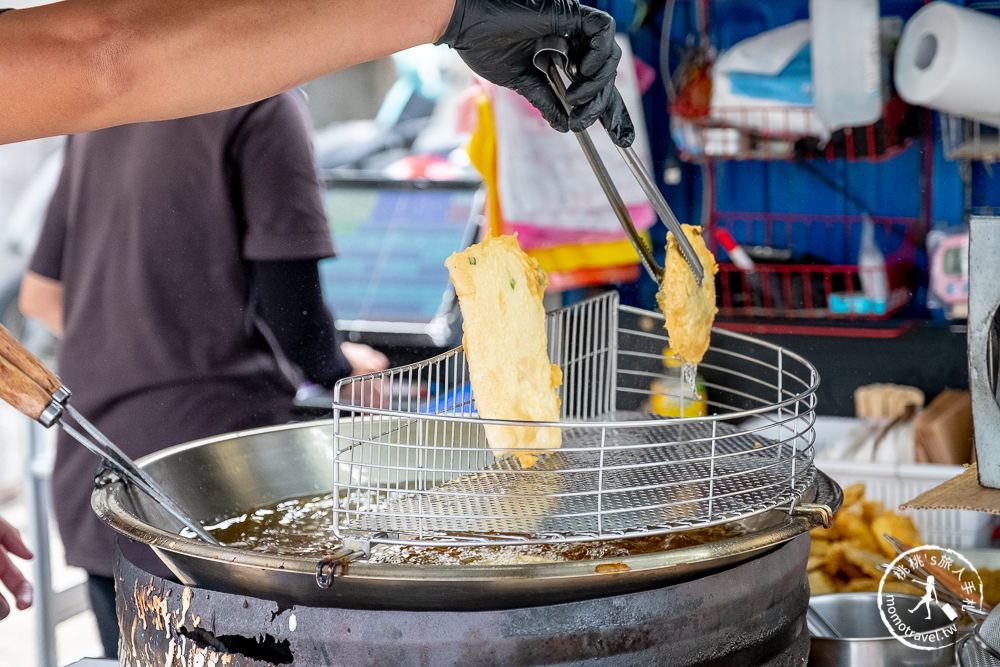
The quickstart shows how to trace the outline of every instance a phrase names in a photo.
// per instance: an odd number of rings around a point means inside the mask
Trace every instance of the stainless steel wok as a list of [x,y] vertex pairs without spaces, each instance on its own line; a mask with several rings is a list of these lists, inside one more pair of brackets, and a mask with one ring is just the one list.
[[[177,535],[181,525],[158,505],[114,478],[95,488],[91,504],[100,518],[121,534],[149,545],[183,583],[228,593],[238,593],[285,603],[353,608],[419,610],[482,610],[553,604],[649,589],[696,578],[747,561],[805,532],[819,523],[818,512],[774,510],[752,517],[748,534],[703,545],[613,559],[520,565],[399,565],[353,561],[323,589],[316,582],[317,565],[324,554],[311,558],[274,557],[231,547],[220,547]],[[175,446],[139,460],[138,464],[197,519],[206,524],[291,497],[328,493],[333,485],[332,419],[228,434]],[[803,499],[837,510],[843,500],[840,488],[822,473]]]

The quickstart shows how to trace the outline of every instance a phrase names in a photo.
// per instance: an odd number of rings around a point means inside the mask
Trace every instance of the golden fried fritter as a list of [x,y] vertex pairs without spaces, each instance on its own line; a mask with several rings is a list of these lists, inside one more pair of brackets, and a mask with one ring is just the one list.
[[[458,297],[463,318],[463,340],[477,412],[483,418],[535,421],[559,421],[560,400],[556,389],[562,382],[561,369],[550,363],[547,350],[546,319],[542,298],[547,278],[536,261],[521,250],[514,235],[489,238],[449,257],[446,264]],[[557,449],[561,444],[560,429],[489,425],[484,428],[488,443],[497,456],[513,454],[525,469],[533,466],[538,456],[518,450]]]
[[702,283],[699,287],[672,233],[668,233],[663,281],[655,298],[664,315],[671,349],[685,362],[695,364],[700,362],[709,346],[711,329],[717,309],[714,277],[718,270],[718,266],[713,255],[707,248],[701,234],[701,226],[682,225],[683,229],[703,266],[705,274]]

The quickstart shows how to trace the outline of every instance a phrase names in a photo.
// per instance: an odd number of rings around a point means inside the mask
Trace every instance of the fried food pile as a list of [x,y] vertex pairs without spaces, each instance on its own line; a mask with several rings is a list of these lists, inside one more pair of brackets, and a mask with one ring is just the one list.
[[[458,253],[453,253],[445,262],[458,297],[463,319],[463,342],[477,411],[482,418],[534,421],[559,421],[560,401],[557,390],[562,381],[561,368],[550,363],[547,350],[546,317],[541,298],[548,279],[536,261],[521,250],[514,235],[489,238]],[[497,456],[513,455],[523,468],[530,468],[538,460],[536,455],[522,450],[557,449],[561,444],[560,429],[486,425],[485,430],[488,444]]]
[[[883,503],[865,497],[865,484],[854,484],[844,489],[844,504],[835,517],[831,529],[817,528],[811,531],[812,542],[807,566],[811,595],[841,592],[877,592],[882,573],[878,566],[891,562],[897,554],[893,546],[881,536],[888,533],[910,547],[924,545],[918,531],[909,517],[885,509]],[[1000,569],[976,568],[983,583],[983,599],[993,606],[1000,604]],[[884,591],[922,595],[923,588],[889,577],[883,587]]]
[[983,599],[993,607],[1000,605],[1000,569],[989,569],[980,567],[976,569],[983,583]]
[[656,296],[657,303],[664,314],[671,349],[684,361],[690,364],[699,364],[709,346],[711,329],[717,309],[714,275],[719,271],[716,260],[705,244],[699,226],[681,225],[704,269],[704,279],[699,287],[680,250],[677,240],[668,231],[663,280]]
[[[812,595],[839,592],[862,592],[877,591],[883,573],[879,566],[892,561],[897,555],[894,547],[882,536],[887,533],[912,547],[924,544],[910,517],[885,509],[882,502],[865,497],[865,484],[855,484],[844,489],[844,502],[830,529],[818,528],[811,531],[812,540],[807,567]],[[895,578],[888,578],[883,590],[902,593],[921,593],[918,589]]]

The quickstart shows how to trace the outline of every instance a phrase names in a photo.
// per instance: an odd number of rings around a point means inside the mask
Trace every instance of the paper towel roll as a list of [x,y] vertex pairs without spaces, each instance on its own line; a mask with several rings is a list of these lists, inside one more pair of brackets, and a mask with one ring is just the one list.
[[908,102],[995,125],[1000,123],[1000,19],[984,13],[943,2],[934,2],[920,9],[905,25],[895,58],[895,83],[901,97]]

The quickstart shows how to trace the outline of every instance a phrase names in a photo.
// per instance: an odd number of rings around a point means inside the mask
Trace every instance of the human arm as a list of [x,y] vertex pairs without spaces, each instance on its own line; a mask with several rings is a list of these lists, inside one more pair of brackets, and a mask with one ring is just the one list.
[[342,352],[351,367],[351,375],[361,375],[386,370],[389,366],[389,360],[387,356],[371,346],[347,341],[343,341],[340,346]]
[[0,143],[87,130],[136,121],[180,117],[241,105],[299,85],[326,73],[437,39],[444,32],[456,0],[423,0],[414,3],[395,0],[214,0],[208,3],[197,0],[68,0],[60,2],[0,14],[0,129]]
[[381,353],[366,345],[345,342],[337,329],[332,315],[323,300],[316,260],[286,260],[282,261],[257,261],[250,264],[256,311],[268,327],[285,356],[301,370],[308,380],[331,389],[337,381],[344,377],[382,370],[388,367],[388,359]]
[[278,347],[312,382],[331,388],[337,380],[348,375],[385,369],[389,362],[382,354],[368,347],[344,342],[323,299],[317,261],[334,253],[321,187],[314,165],[308,111],[300,94],[286,93],[254,105],[229,143],[229,159],[240,186],[236,207],[245,221],[242,252],[249,265],[254,309],[277,340]]
[[[0,517],[0,579],[9,592],[14,595],[16,607],[21,610],[28,608],[33,603],[33,588],[10,558],[10,553],[22,559],[30,559],[34,556],[21,539],[19,531],[6,521]],[[0,620],[6,618],[10,611],[10,606],[4,596],[0,594]]]
[[[69,0],[0,14],[0,144],[49,135],[74,133],[120,124],[195,115],[260,100],[346,66],[371,60],[415,45],[437,41],[452,45],[480,76],[523,93],[557,129],[578,129],[601,116],[619,143],[631,143],[631,123],[613,86],[615,65],[620,55],[613,41],[614,23],[607,14],[580,5],[574,0],[423,0],[414,3],[395,0],[214,0],[211,4],[194,0]],[[567,37],[581,80],[569,90],[570,101],[579,109],[567,120],[531,63],[536,39],[554,33]]]
[[63,338],[63,318],[62,314],[63,296],[63,286],[60,281],[52,279],[29,270],[22,277],[18,303],[18,307],[23,315],[38,320],[53,334],[59,338]]

